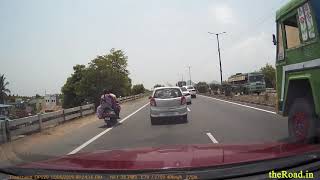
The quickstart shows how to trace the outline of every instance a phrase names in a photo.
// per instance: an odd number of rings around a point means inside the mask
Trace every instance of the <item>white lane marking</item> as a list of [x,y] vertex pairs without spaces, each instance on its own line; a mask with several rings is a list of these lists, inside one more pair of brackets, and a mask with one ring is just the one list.
[[218,143],[218,142],[213,136],[211,133],[206,133],[206,134],[210,139],[213,143]]
[[211,99],[213,99],[219,101],[228,103],[240,106],[249,108],[254,109],[259,111],[268,112],[266,113],[276,114],[276,112],[272,111],[270,111],[254,107],[241,104],[229,101],[219,99],[211,97],[200,95],[199,96],[205,97]]
[[[82,149],[87,146],[94,141],[114,128],[115,127],[111,127],[98,134],[81,145],[72,151],[68,153],[68,155],[77,153],[78,152]],[[134,112],[124,118],[120,121],[118,122],[122,123],[123,122],[135,114],[142,109],[148,105],[149,105],[149,101],[148,103],[144,105]]]
[[190,107],[187,107],[188,112],[192,111],[188,108]]

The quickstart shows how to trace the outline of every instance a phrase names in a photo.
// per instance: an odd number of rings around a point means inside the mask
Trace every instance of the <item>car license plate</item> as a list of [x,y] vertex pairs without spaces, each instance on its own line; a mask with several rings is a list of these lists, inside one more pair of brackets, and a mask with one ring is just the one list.
[[106,117],[105,120],[110,120],[110,117]]
[[168,112],[166,113],[162,113],[165,115],[170,115],[168,116],[174,115],[178,115],[178,113],[176,112]]

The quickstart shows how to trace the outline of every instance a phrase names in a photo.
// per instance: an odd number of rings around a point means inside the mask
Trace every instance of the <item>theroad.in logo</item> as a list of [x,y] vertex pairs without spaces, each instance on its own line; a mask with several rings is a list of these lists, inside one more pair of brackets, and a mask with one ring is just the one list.
[[306,172],[301,171],[297,172],[280,171],[278,172],[273,171],[269,172],[269,178],[272,179],[276,179],[280,178],[282,179],[289,178],[287,179],[298,178],[312,179],[314,178],[314,174],[311,172],[306,171]]

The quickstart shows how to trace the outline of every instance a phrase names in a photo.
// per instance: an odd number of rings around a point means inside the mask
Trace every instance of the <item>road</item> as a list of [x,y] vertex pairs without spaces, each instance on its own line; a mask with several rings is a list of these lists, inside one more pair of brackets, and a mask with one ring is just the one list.
[[[288,136],[286,119],[274,113],[271,108],[251,105],[243,105],[239,104],[198,95],[196,99],[192,99],[192,105],[189,106],[188,118],[188,122],[184,123],[167,119],[162,121],[160,125],[151,125],[150,118],[148,99],[145,98],[123,104],[121,115],[121,123],[115,127],[107,128],[102,120],[99,120],[93,115],[83,120],[76,120],[74,124],[69,124],[63,125],[52,130],[20,139],[2,146],[2,159],[7,158],[7,162],[14,164],[20,162],[42,160],[52,157],[81,152],[88,152],[98,150],[157,146],[183,144],[203,144],[212,143],[235,144],[267,143],[277,141],[284,141]],[[11,155],[3,155],[7,151],[12,151]]]

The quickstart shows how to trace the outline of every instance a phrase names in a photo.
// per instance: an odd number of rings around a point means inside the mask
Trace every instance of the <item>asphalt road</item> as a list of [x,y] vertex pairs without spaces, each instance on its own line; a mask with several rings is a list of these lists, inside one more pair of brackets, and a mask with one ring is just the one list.
[[80,152],[88,152],[98,150],[143,147],[152,147],[165,145],[188,144],[202,144],[213,143],[236,144],[266,143],[277,141],[285,141],[288,136],[287,127],[287,119],[275,114],[271,108],[251,105],[243,105],[198,95],[196,99],[192,99],[192,105],[189,105],[188,122],[184,123],[173,119],[163,119],[159,125],[151,125],[150,118],[148,99],[144,98],[133,102],[129,102],[122,105],[121,119],[121,123],[114,127],[110,128],[106,127],[104,121],[96,119],[95,116],[91,116],[83,122],[75,125],[64,125],[67,127],[59,127],[48,134],[41,134],[23,138],[6,145],[5,149],[14,152],[14,157],[8,158],[12,165],[22,161],[33,161],[47,159],[51,157],[60,156]]

